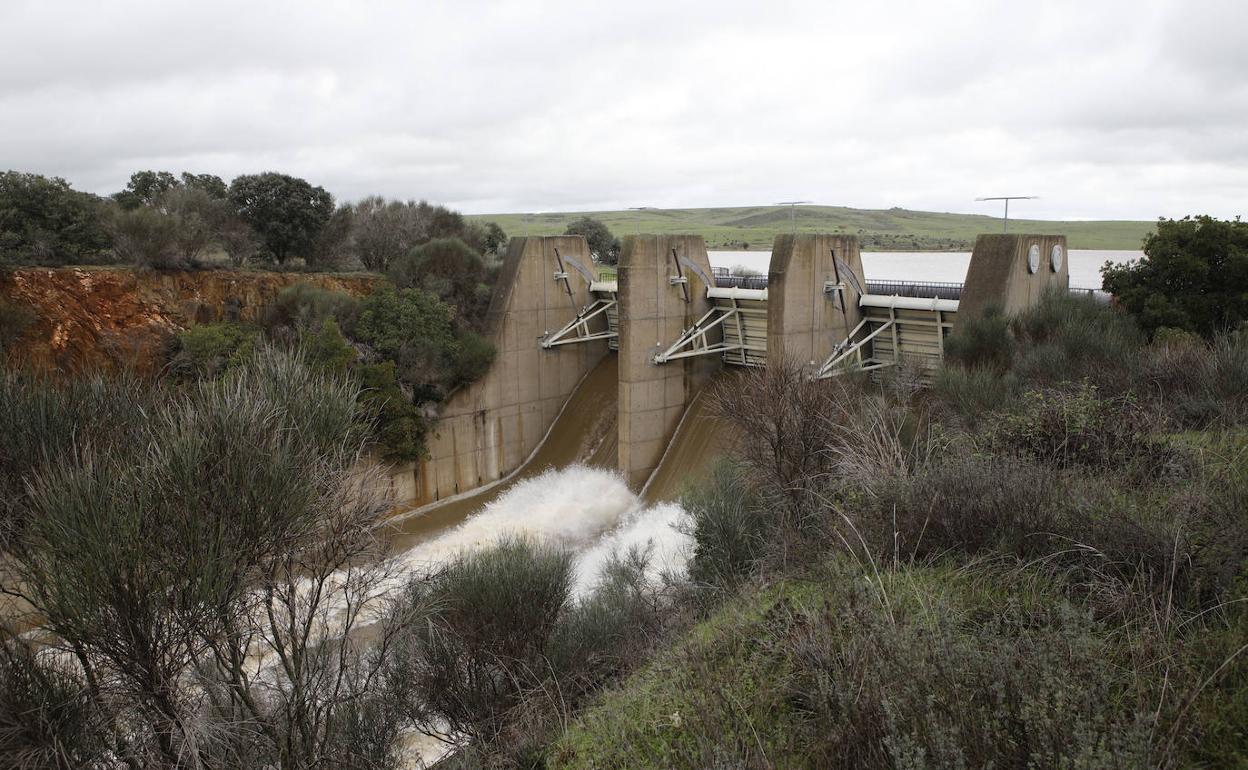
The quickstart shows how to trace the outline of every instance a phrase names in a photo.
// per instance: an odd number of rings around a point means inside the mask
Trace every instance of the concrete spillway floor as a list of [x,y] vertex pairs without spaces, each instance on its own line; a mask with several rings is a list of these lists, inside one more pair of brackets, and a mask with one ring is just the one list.
[[551,468],[562,468],[577,463],[613,470],[617,464],[617,429],[618,370],[616,353],[609,353],[584,379],[573,393],[539,448],[520,469],[504,480],[477,493],[427,506],[422,510],[397,515],[392,544],[393,552],[400,553],[453,527],[497,499],[518,482],[538,475]]
[[[646,504],[677,501],[686,486],[706,477],[716,460],[727,452],[735,438],[734,428],[726,420],[712,416],[710,402],[714,382],[697,395],[683,417],[658,466],[649,479],[641,495]],[[716,381],[733,375],[732,371],[717,375]]]

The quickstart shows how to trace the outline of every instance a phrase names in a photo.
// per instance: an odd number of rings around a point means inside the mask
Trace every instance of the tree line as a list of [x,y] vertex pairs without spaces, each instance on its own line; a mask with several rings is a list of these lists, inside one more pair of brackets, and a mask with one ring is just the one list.
[[357,202],[337,204],[330,192],[301,178],[276,172],[240,175],[228,183],[217,175],[146,170],[133,173],[124,189],[106,198],[73,189],[65,179],[15,171],[0,173],[0,265],[130,264],[161,269],[196,267],[222,258],[233,266],[260,265],[289,266],[299,261],[310,270],[362,269],[385,273],[391,262],[430,240],[456,237],[481,256],[498,256],[506,242],[506,235],[496,223],[476,224],[451,209],[423,201],[397,201],[371,195]]

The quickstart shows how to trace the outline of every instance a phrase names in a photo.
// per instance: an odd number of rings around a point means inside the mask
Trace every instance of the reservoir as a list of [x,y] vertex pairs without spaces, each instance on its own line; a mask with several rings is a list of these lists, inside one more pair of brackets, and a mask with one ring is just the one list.
[[[964,282],[971,252],[862,252],[862,260],[865,277],[869,280],[901,280],[921,282]],[[1141,259],[1141,251],[1089,250],[1069,250],[1070,288],[1101,289],[1100,270],[1107,260],[1117,263]],[[711,266],[728,268],[743,267],[763,275],[767,275],[771,251],[708,251]]]

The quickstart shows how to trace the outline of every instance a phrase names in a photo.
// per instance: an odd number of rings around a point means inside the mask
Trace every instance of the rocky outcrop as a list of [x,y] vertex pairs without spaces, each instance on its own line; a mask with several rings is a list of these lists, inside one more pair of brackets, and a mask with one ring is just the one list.
[[8,352],[11,360],[42,371],[72,372],[129,367],[146,374],[161,367],[172,336],[194,324],[231,319],[253,322],[286,286],[303,282],[354,295],[366,294],[379,278],[367,275],[311,274],[215,270],[201,271],[147,271],[113,268],[26,268],[0,274],[0,299],[31,307],[37,319]]

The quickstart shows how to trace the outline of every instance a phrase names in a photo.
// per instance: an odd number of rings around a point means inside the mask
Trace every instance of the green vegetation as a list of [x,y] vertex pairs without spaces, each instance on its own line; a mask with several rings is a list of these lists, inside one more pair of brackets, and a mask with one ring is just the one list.
[[619,238],[613,235],[604,222],[585,216],[571,222],[563,233],[567,235],[580,235],[586,238],[588,248],[591,254],[598,263],[609,265],[615,265],[618,261],[621,246]]
[[1104,269],[1104,288],[1135,316],[1144,330],[1151,334],[1163,329],[1175,329],[1197,333],[1206,337],[1240,328],[1248,319],[1248,222],[1219,220],[1206,216],[1176,220],[1161,219],[1144,244],[1145,257],[1135,264],[1107,264]]
[[[376,767],[375,744],[360,738],[375,731],[377,698],[370,687],[382,662],[359,651],[351,637],[366,621],[357,608],[373,598],[385,579],[376,533],[389,504],[377,494],[378,481],[355,467],[367,423],[352,382],[319,374],[296,356],[263,349],[222,377],[179,390],[128,379],[53,384],[16,374],[0,376],[0,411],[7,427],[0,473],[5,508],[3,590],[24,602],[31,614],[9,615],[0,630],[0,761],[6,767],[94,767],[101,768]],[[270,673],[258,677],[255,661],[271,661]]]
[[[283,290],[257,326],[235,322],[199,324],[180,334],[170,361],[170,372],[182,381],[213,380],[249,361],[264,337],[276,343],[301,348],[309,366],[338,375],[351,374],[363,385],[359,397],[373,419],[374,435],[386,458],[398,461],[417,460],[425,455],[424,439],[433,422],[433,411],[457,388],[480,378],[489,368],[495,353],[493,346],[469,327],[469,322],[434,294],[417,288],[397,289],[384,283],[367,296],[359,299],[299,282]],[[465,289],[451,277],[442,284],[452,295]],[[467,284],[473,292],[480,289],[472,272]],[[465,256],[480,261],[472,251]]]
[[[563,233],[573,222],[587,217],[603,222],[617,238],[636,233],[701,233],[710,249],[739,250],[768,250],[777,234],[792,232],[789,207],[779,206],[522,214],[479,215],[468,219],[497,222],[506,232],[551,235]],[[910,211],[902,209],[871,210],[826,206],[800,206],[795,211],[799,232],[840,233],[858,236],[863,249],[875,251],[943,250],[969,251],[977,234],[1001,231],[1001,219],[991,216]],[[1150,222],[1116,221],[1082,221],[1064,222],[1011,219],[1011,231],[1066,234],[1071,249],[1137,250],[1155,225]]]
[[958,332],[957,354],[932,392],[915,393],[905,379],[808,381],[799,367],[777,362],[714,392],[714,410],[750,438],[707,484],[684,499],[695,522],[689,601],[704,617],[552,735],[542,755],[548,767],[1230,767],[1248,762],[1242,719],[1248,706],[1248,613],[1242,605],[1248,578],[1247,380],[1239,376],[1248,345],[1240,336],[1148,343],[1127,314],[1088,301],[1057,295],[1016,318],[989,316]]
[[125,189],[106,199],[73,190],[65,180],[9,171],[0,176],[0,265],[128,264],[159,270],[196,268],[227,263],[235,268],[272,262],[282,269],[333,270],[362,269],[385,273],[391,262],[434,239],[457,239],[478,256],[492,263],[500,257],[508,237],[495,222],[468,222],[460,213],[422,201],[390,201],[376,196],[336,207],[328,191],[294,176],[271,172],[237,177],[228,185],[216,175],[145,170],[132,173]]
[[58,265],[99,261],[110,244],[110,239],[105,227],[106,203],[95,196],[73,190],[65,179],[9,171],[0,173],[0,266],[31,264]]

